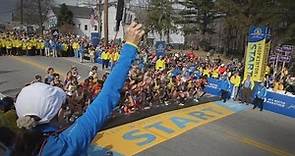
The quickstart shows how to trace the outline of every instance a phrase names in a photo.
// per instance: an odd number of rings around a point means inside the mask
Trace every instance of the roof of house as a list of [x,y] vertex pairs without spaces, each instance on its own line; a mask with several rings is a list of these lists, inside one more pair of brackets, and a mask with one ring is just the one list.
[[[75,18],[79,18],[88,19],[90,18],[91,12],[92,11],[91,8],[86,7],[72,6],[67,5],[68,9],[73,13],[73,17]],[[54,7],[53,10],[56,15],[57,15],[60,10],[60,7]]]

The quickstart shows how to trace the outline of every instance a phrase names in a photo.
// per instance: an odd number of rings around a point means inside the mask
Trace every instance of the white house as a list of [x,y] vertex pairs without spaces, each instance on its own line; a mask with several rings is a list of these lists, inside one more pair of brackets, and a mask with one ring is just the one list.
[[[97,21],[94,21],[94,23],[93,28],[90,23],[91,8],[74,6],[69,6],[68,4],[68,8],[73,14],[73,22],[76,29],[75,28],[75,33],[77,33],[80,35],[85,35],[89,37],[90,37],[91,32],[97,31]],[[47,20],[46,27],[47,29],[55,27],[57,24],[57,16],[60,10],[60,8],[61,7],[57,6],[49,10],[47,16]]]
[[[92,8],[85,6],[75,6],[67,5],[68,9],[73,13],[73,22],[75,27],[77,28],[76,31],[79,35],[85,35],[90,38],[92,32],[98,32],[98,22],[96,18],[94,21],[92,26],[90,17],[92,13]],[[114,5],[109,5],[108,13],[109,35],[108,34],[109,40],[114,39],[114,38],[116,34],[115,30],[116,20],[115,21],[116,13],[116,6]],[[57,22],[57,15],[59,11],[60,7],[56,6],[49,10],[47,17],[46,28],[50,28],[56,26]],[[117,35],[117,39],[119,38],[123,38],[123,29],[121,26]],[[104,21],[103,10],[102,12],[102,37],[104,36],[103,21]]]

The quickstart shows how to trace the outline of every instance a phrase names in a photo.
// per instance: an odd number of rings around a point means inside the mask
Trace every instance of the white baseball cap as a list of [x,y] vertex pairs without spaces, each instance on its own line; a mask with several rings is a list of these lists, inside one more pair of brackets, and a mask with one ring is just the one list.
[[42,83],[35,83],[23,88],[19,94],[16,101],[15,106],[18,117],[21,118],[29,115],[33,115],[38,117],[41,119],[38,124],[41,124],[48,123],[56,116],[60,109],[62,105],[66,100],[66,93],[60,88],[52,86]]

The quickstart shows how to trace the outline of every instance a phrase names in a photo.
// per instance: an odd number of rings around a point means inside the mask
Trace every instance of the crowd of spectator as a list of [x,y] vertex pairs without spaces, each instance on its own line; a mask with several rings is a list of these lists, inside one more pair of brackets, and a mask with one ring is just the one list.
[[96,57],[101,55],[104,65],[108,66],[110,62],[115,62],[119,60],[118,49],[122,48],[111,43],[110,46],[105,46],[101,45],[95,46],[91,43],[87,37],[70,34],[46,34],[41,36],[39,35],[29,34],[22,32],[16,32],[12,32],[0,33],[0,56],[4,55],[15,56],[23,56],[21,55],[33,56],[38,55],[50,57],[74,57],[80,58],[81,63],[85,57],[89,58],[90,62],[96,62]]
[[[248,101],[238,97],[238,91],[241,85],[249,82],[247,81],[241,82],[243,75],[243,65],[236,60],[233,60],[225,65],[219,56],[213,59],[209,56],[203,58],[192,52],[182,52],[170,53],[164,56],[158,56],[155,52],[151,52],[147,49],[143,47],[139,56],[134,62],[122,92],[122,99],[116,111],[121,113],[128,114],[145,109],[160,105],[167,105],[176,104],[181,106],[185,105],[187,100],[193,100],[197,102],[205,93],[204,89],[208,82],[207,78],[222,79],[226,84],[219,90],[224,93],[225,101],[230,97],[236,100],[240,99],[244,102],[251,103]],[[92,66],[87,79],[82,80],[76,67],[72,67],[67,73],[62,81],[60,73],[55,73],[53,68],[48,68],[47,74],[43,81],[40,75],[36,75],[32,83],[37,82],[41,82],[58,87],[63,88],[72,101],[70,106],[65,109],[69,111],[66,118],[71,122],[85,111],[87,107],[99,92],[103,85],[104,80],[108,77],[106,72],[103,76],[97,66]],[[242,90],[244,97],[248,97],[250,91]],[[109,52],[105,49],[101,55],[105,55]],[[107,67],[102,61],[102,68]],[[255,86],[251,83],[250,90]],[[112,62],[111,65],[114,66],[116,62]]]

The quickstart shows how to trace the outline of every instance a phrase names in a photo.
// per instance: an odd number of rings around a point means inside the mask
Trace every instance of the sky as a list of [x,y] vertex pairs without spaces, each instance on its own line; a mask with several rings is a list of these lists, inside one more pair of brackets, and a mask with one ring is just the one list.
[[[0,0],[0,23],[6,23],[10,21],[11,21],[12,12],[14,11],[18,11],[17,7],[16,9],[16,3],[21,0]],[[81,4],[86,3],[95,4],[96,2],[96,0],[54,0],[55,3],[58,4],[66,3],[68,5],[76,5],[80,3]],[[117,0],[108,0],[111,2]],[[134,0],[136,1],[138,0]]]
[[[16,3],[21,0],[0,0],[0,23],[6,23],[10,21],[11,21],[12,12],[15,11],[17,11],[16,4]],[[65,3],[69,5],[76,5],[78,0],[53,0],[57,3],[60,4]],[[82,0],[85,1],[90,1],[88,0]],[[92,0],[94,1],[96,0]]]
[[0,23],[5,23],[11,20],[12,11],[16,11],[16,4],[17,0],[0,0]]

